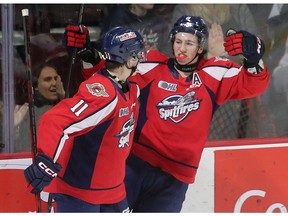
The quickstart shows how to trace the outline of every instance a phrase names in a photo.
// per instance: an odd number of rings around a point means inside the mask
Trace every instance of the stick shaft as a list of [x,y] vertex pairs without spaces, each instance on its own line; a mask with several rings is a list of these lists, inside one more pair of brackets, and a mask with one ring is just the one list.
[[29,109],[30,125],[30,129],[32,153],[33,158],[34,160],[37,152],[37,148],[36,141],[37,143],[36,130],[35,108],[34,106],[34,90],[32,84],[32,75],[30,49],[30,37],[28,28],[29,26],[29,10],[27,9],[23,9],[22,12],[23,18],[24,38],[25,47],[26,73],[28,95]]
[[[24,9],[22,10],[23,22],[24,40],[25,50],[25,57],[26,63],[25,61],[26,69],[27,88],[29,108],[30,130],[31,151],[32,153],[32,160],[34,163],[37,152],[37,140],[36,133],[37,135],[36,126],[35,110],[34,101],[34,90],[32,84],[32,71],[31,67],[32,61],[31,63],[30,48],[30,36],[28,28],[29,28],[29,11],[28,9]],[[41,202],[40,193],[36,193],[35,196],[36,206],[37,212],[41,212]]]
[[[73,48],[73,49],[69,65],[68,74],[66,82],[66,95],[65,95],[67,99],[70,95],[70,83],[72,70],[75,62],[76,52],[77,52],[77,48]],[[79,26],[82,22],[82,20],[84,9],[84,4],[81,4],[79,12],[78,21]]]

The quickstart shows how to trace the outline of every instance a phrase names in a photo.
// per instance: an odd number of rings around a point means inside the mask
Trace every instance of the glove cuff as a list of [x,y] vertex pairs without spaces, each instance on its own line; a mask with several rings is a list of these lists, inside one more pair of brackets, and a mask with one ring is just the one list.
[[249,73],[254,74],[258,74],[263,71],[264,67],[264,63],[262,59],[260,59],[258,63],[248,63],[246,59],[244,59],[244,65],[243,65],[244,67]]
[[96,49],[93,48],[89,49],[85,48],[81,50],[77,53],[81,59],[81,60],[87,64],[91,64],[93,66],[97,65],[100,61],[101,61],[102,57],[101,53],[96,50]]

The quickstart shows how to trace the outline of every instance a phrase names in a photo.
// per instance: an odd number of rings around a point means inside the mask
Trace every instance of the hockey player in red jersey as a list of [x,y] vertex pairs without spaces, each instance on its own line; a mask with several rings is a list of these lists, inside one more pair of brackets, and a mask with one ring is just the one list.
[[96,73],[81,84],[77,93],[72,97],[63,100],[53,108],[43,115],[39,122],[37,146],[38,151],[35,162],[23,171],[32,193],[39,192],[43,189],[51,193],[56,202],[57,212],[97,212],[101,211],[114,212],[125,212],[130,211],[127,204],[124,180],[125,174],[125,163],[131,148],[139,111],[138,98],[140,91],[137,83],[127,81],[128,77],[134,73],[141,58],[144,45],[142,36],[136,31],[129,28],[117,27],[106,33],[103,44],[103,51],[106,57],[105,68]]
[[[240,54],[244,56],[244,64],[240,65],[222,56],[204,60],[205,46],[208,36],[208,31],[202,17],[184,16],[177,20],[172,29],[170,35],[174,57],[169,59],[156,51],[148,52],[148,60],[154,61],[140,63],[136,75],[129,78],[137,83],[141,88],[140,103],[140,112],[131,152],[127,162],[127,169],[125,181],[129,206],[136,212],[180,212],[184,201],[188,185],[194,182],[203,149],[208,137],[209,129],[213,114],[219,107],[228,100],[239,100],[257,96],[264,92],[268,85],[270,80],[268,69],[263,63],[262,58],[265,49],[263,41],[257,37],[245,31],[238,31],[226,37],[224,45],[226,53],[231,56]],[[85,62],[89,62],[95,67],[88,69],[83,69],[84,76],[89,77],[91,71],[95,70],[103,64],[103,60],[96,65],[87,58],[81,58]]]

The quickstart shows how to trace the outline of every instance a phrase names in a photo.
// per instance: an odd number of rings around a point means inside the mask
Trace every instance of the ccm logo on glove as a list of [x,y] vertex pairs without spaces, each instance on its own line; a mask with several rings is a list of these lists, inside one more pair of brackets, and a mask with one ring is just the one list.
[[42,162],[40,162],[39,161],[38,166],[43,170],[49,175],[53,178],[57,176],[57,173],[52,170],[48,167]]
[[257,37],[257,53],[260,54],[261,50],[261,39]]
[[29,189],[31,193],[36,193],[41,191],[44,187],[48,186],[53,179],[57,176],[57,174],[61,169],[62,168],[60,164],[56,163],[54,163],[52,159],[47,156],[43,154],[39,153],[36,157],[36,161],[24,170],[24,175],[28,184],[28,189]]

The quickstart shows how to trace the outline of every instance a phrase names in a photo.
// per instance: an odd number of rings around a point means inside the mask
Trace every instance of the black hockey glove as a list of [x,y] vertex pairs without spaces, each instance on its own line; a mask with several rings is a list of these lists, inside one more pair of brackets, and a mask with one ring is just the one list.
[[232,56],[240,54],[243,54],[244,58],[244,66],[246,69],[255,67],[256,71],[256,73],[258,73],[263,70],[263,62],[259,63],[260,60],[264,54],[265,50],[265,46],[263,41],[259,38],[252,34],[246,31],[238,31],[237,33],[231,34],[224,39],[224,44],[225,50],[228,54],[228,55]]
[[52,159],[43,154],[38,154],[36,158],[36,162],[34,163],[24,170],[24,175],[26,179],[26,180],[29,184],[29,187],[33,187],[32,188],[30,192],[32,193],[36,193],[42,191],[44,187],[48,186],[52,180],[56,177],[58,172],[60,171],[62,167],[58,164],[53,163]]
[[89,63],[93,65],[94,66],[98,64],[101,60],[102,58],[102,54],[97,50],[93,48],[87,49],[89,48],[85,48],[80,50],[77,52],[77,54],[81,59],[83,61],[86,63]]

